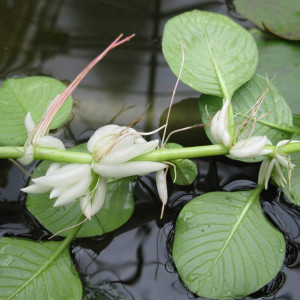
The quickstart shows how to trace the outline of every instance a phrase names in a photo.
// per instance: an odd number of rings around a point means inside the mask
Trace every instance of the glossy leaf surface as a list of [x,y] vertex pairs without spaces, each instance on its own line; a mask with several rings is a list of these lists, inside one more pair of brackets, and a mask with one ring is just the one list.
[[[0,86],[0,104],[1,108],[0,113],[0,146],[22,146],[27,138],[27,134],[24,122],[25,117],[28,112],[30,112],[36,124],[42,117],[48,106],[54,98],[66,88],[64,84],[54,78],[38,76],[34,76],[17,79],[8,79]],[[70,97],[62,106],[53,120],[51,125],[51,129],[57,128],[63,125],[69,117],[72,107],[72,98]]]
[[185,57],[183,70],[181,78],[182,81],[196,90],[206,94],[215,95],[221,97],[231,97],[235,90],[252,77],[255,71],[257,62],[257,49],[253,38],[248,32],[226,16],[197,10],[184,13],[169,20],[165,26],[162,43],[163,54],[174,74],[178,77],[182,59],[181,43],[183,47]]
[[217,299],[239,298],[251,294],[273,279],[279,271],[283,263],[285,250],[285,243],[283,235],[269,223],[262,211],[259,201],[259,190],[241,192],[213,192],[202,195],[192,200],[182,209],[176,223],[175,236],[173,248],[173,258],[181,278],[191,291],[202,297]]
[[63,247],[59,249],[63,242],[39,242],[13,238],[1,238],[0,241],[0,298],[5,300],[20,299],[32,300],[51,299],[63,300],[68,299],[80,300],[82,297],[82,289],[81,282],[70,256],[69,247]]

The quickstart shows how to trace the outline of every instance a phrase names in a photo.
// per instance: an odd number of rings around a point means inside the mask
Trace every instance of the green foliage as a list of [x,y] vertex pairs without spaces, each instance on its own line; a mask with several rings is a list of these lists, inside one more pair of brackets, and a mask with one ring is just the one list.
[[291,40],[300,40],[300,1],[298,0],[234,0],[234,4],[238,12],[246,17],[261,29],[266,30],[280,37]]
[[232,96],[235,90],[252,77],[255,71],[257,63],[257,49],[252,36],[235,22],[225,16],[203,11],[194,10],[175,17],[168,21],[164,29],[162,44],[163,54],[174,74],[178,76],[182,59],[181,42],[183,47],[185,56],[183,72],[181,78],[182,81],[196,90],[206,94],[214,95],[227,98]]
[[[25,117],[28,112],[31,112],[33,120],[37,123],[42,117],[51,101],[66,88],[64,84],[54,78],[38,76],[32,76],[19,79],[6,79],[0,88],[0,104],[1,108],[0,113],[0,146],[22,146],[27,138],[27,134],[24,122]],[[72,108],[72,99],[70,96],[56,115],[51,125],[51,129],[57,128],[63,125],[68,118]]]
[[[194,162],[188,159],[179,159],[175,160],[171,160],[170,162],[176,166],[176,176],[175,173],[174,167],[170,167],[171,176],[175,184],[180,185],[188,185],[192,183],[195,179],[198,173],[197,166]],[[182,146],[178,144],[174,143],[169,143],[165,145],[165,148],[170,149],[182,148]]]
[[[250,122],[245,128],[245,133],[250,133],[254,136],[259,136],[266,135],[274,145],[278,142],[284,139],[289,139],[293,134],[291,127],[293,126],[292,119],[292,115],[289,106],[281,95],[271,82],[269,84],[270,90],[266,95],[256,115],[257,121],[253,130],[248,131],[249,127],[254,123]],[[235,116],[235,132],[242,122],[244,122],[249,115],[253,107],[261,96],[263,92],[268,86],[268,81],[264,78],[256,74],[253,78],[236,91],[232,99],[233,112]],[[206,112],[205,105],[210,116],[213,117],[217,111],[221,109],[222,105],[222,99],[214,96],[202,95],[199,101],[199,105],[202,121],[207,124],[209,123],[209,118]],[[210,128],[206,127],[205,129],[208,136],[213,143],[210,133]],[[248,137],[244,134],[237,137],[237,141]],[[264,116],[260,120],[260,116]]]
[[63,300],[65,299],[80,300],[82,296],[82,288],[80,280],[72,261],[67,244],[64,246],[63,242],[36,242],[23,239],[7,238],[0,238],[0,299],[10,300],[15,299],[24,299],[31,300],[52,299]]
[[256,42],[258,48],[259,56],[257,69],[257,73],[263,75],[267,74],[277,88],[287,101],[293,113],[300,113],[299,97],[300,91],[300,70],[299,66],[300,56],[300,45],[287,41],[285,41],[269,34],[264,33],[259,30],[253,29],[251,32]]
[[[132,214],[134,209],[133,192],[133,180],[132,176],[127,178],[124,178],[112,180],[108,183],[105,203],[101,209],[91,220],[87,220],[80,229],[76,236],[79,237],[86,237],[100,235],[114,230],[118,228],[128,221]],[[51,232],[55,233],[61,230],[77,224],[78,220],[82,214],[78,200],[65,206],[53,207],[55,199],[49,199],[49,193],[45,193],[43,194],[28,194],[26,204],[27,208],[38,220],[41,224]],[[45,175],[50,163],[44,160],[34,171],[33,178],[39,177]],[[83,144],[73,148],[72,151],[86,151],[86,144]],[[68,236],[70,230],[67,230],[60,233],[61,236]]]
[[281,268],[285,254],[285,243],[283,235],[269,223],[262,211],[259,201],[260,189],[252,191],[240,192],[213,192],[202,195],[192,200],[182,209],[176,223],[175,237],[173,248],[173,258],[180,276],[189,289],[200,296],[217,299],[240,298],[254,292],[273,279]]

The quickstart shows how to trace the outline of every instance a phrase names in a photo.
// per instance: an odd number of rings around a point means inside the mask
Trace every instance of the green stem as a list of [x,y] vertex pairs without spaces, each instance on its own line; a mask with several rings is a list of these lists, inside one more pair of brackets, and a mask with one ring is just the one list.
[[[136,161],[165,161],[177,159],[192,158],[212,156],[223,155],[228,155],[229,151],[229,148],[221,144],[212,145],[191,147],[187,147],[172,149],[164,149],[156,150],[146,154],[141,155],[131,160]],[[47,160],[56,162],[73,163],[79,163],[88,164],[92,163],[93,159],[92,155],[89,153],[58,150],[53,148],[35,147],[34,159],[39,160]],[[8,158],[17,159],[22,157],[23,153],[23,147],[0,147],[0,158]],[[300,143],[290,143],[279,148],[281,153],[289,154],[290,153],[300,152]],[[270,149],[274,152],[275,146],[265,146],[265,149]]]

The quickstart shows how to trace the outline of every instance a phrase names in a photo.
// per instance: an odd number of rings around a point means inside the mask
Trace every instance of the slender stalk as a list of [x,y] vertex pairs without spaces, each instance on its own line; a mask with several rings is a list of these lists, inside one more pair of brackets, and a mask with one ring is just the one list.
[[[230,149],[222,144],[212,145],[180,148],[172,149],[162,149],[153,151],[136,157],[131,160],[138,161],[165,161],[177,159],[192,158],[213,156],[224,155],[228,155]],[[58,150],[53,148],[35,147],[34,159],[39,160],[46,160],[58,162],[91,164],[93,160],[92,154],[88,153]],[[15,159],[21,158],[23,154],[23,147],[10,147],[6,146],[4,147],[0,147],[0,159],[10,158]],[[298,143],[290,143],[279,148],[280,153],[290,154],[291,153],[300,152],[300,142]],[[265,149],[270,149],[274,151],[275,146],[265,146]],[[272,157],[272,153],[268,156]]]

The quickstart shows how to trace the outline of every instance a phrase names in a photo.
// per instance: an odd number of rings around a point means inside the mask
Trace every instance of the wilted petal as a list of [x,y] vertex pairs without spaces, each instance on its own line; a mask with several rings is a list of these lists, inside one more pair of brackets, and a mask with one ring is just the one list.
[[84,179],[83,179],[59,196],[59,197],[54,204],[54,207],[65,205],[76,200],[76,199],[81,197],[89,191],[89,188],[92,181],[92,176],[89,176]]
[[265,185],[265,189],[269,188],[268,187],[268,183],[271,176],[271,174],[273,170],[275,163],[275,159],[272,159],[269,164],[266,170],[265,177],[264,176]]
[[264,184],[265,180],[266,173],[270,162],[271,160],[268,158],[266,158],[262,163],[259,170],[258,181],[258,185],[260,185]]
[[279,163],[277,159],[275,159],[275,174],[276,172],[280,179],[281,184],[282,183],[284,184],[279,186],[283,187],[287,182],[284,176]]
[[157,162],[139,161],[131,161],[133,162],[129,162],[118,164],[112,165],[108,165],[100,163],[94,163],[92,166],[92,170],[93,168],[94,172],[104,177],[109,178],[118,178],[131,176],[136,175],[140,175],[140,176],[166,168],[166,165],[162,163]]
[[237,158],[254,158],[263,154],[261,153],[268,153],[268,149],[267,151],[263,151],[265,146],[266,145],[270,143],[266,136],[254,136],[247,139],[240,141],[233,146],[230,150],[229,153],[233,156]]
[[42,184],[52,186],[52,187],[59,186],[69,185],[79,181],[87,177],[87,176],[91,176],[91,166],[88,164],[73,164],[66,166],[66,171],[61,171],[64,167],[60,169],[59,169],[54,173],[51,175],[44,176],[34,179],[33,180],[34,183]]
[[160,140],[155,140],[146,143],[138,144],[134,144],[130,146],[125,147],[122,149],[118,149],[110,151],[107,156],[102,159],[100,163],[109,164],[114,164],[123,163],[133,158],[138,156],[152,151],[155,150],[158,145],[159,141]]
[[26,193],[38,194],[45,193],[51,191],[52,187],[44,185],[38,184],[33,184],[22,189],[20,190]]

